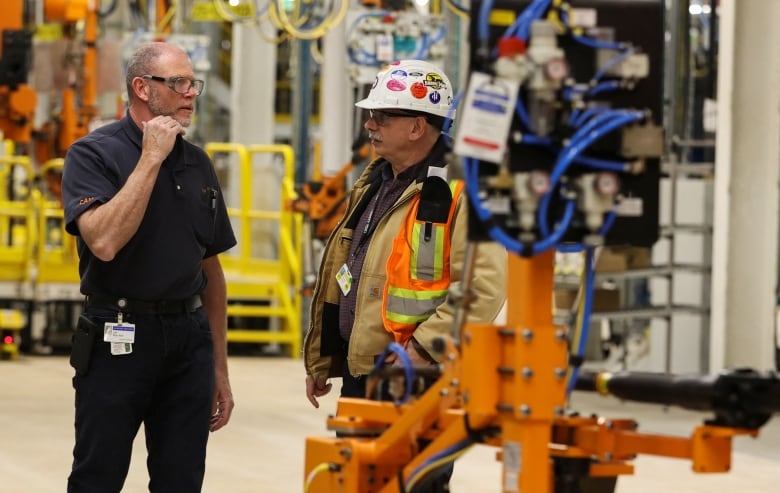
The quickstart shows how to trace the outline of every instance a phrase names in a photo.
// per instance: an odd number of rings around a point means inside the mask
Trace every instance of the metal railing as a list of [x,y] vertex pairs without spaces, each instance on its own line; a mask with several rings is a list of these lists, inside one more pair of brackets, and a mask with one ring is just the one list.
[[[301,349],[301,318],[302,302],[300,290],[302,283],[302,218],[291,211],[288,204],[297,197],[294,189],[293,150],[289,145],[245,145],[234,143],[208,143],[204,149],[213,158],[219,154],[236,156],[238,163],[238,204],[228,203],[227,211],[236,231],[237,246],[220,256],[227,284],[229,326],[227,336],[229,342],[248,343],[283,343],[289,355],[297,358]],[[259,154],[282,158],[284,168],[279,187],[261,187],[255,184],[253,161]],[[274,319],[280,322],[279,328],[259,327],[257,323],[247,324],[248,319],[269,323]],[[258,247],[263,242],[270,243],[271,255],[259,254]],[[267,199],[278,189],[278,200],[264,200],[271,205],[256,205],[261,197]]]

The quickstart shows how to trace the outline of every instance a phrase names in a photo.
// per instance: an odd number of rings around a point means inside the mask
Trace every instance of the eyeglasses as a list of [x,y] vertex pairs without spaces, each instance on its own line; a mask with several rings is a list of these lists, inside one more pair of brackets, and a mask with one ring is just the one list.
[[151,75],[142,75],[141,77],[145,79],[149,79],[160,82],[164,82],[170,89],[179,94],[185,95],[189,93],[192,88],[198,97],[201,94],[205,84],[204,80],[195,79],[191,79],[184,77],[171,77],[167,78]]
[[399,118],[403,117],[408,118],[412,118],[417,117],[422,115],[410,113],[394,112],[389,112],[381,110],[373,109],[369,109],[369,119],[372,119],[379,126],[385,126],[389,124],[389,120],[393,118]]

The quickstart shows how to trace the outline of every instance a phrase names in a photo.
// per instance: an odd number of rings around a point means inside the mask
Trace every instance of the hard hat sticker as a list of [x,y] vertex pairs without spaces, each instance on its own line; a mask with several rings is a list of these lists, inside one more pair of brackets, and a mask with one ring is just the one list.
[[427,86],[437,90],[441,88],[446,85],[443,80],[443,79],[439,74],[435,73],[427,73],[425,77],[425,82],[423,83]]
[[438,104],[441,100],[441,94],[437,91],[432,91],[429,95],[429,99],[432,104]]
[[427,89],[423,83],[417,82],[412,84],[410,88],[411,93],[415,98],[420,99],[424,98],[427,94]]
[[406,85],[400,81],[394,79],[387,82],[386,86],[389,90],[399,92],[397,91],[402,91],[406,89]]
[[391,76],[393,79],[400,80],[407,78],[407,74],[404,70],[398,69],[391,71]]

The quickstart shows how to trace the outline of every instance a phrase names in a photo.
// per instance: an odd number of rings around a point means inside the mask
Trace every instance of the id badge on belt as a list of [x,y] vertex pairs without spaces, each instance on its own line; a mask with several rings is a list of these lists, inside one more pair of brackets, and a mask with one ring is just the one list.
[[120,312],[116,323],[107,321],[104,325],[104,342],[109,342],[111,345],[111,354],[114,355],[132,354],[132,344],[134,343],[135,331],[135,324],[122,321],[122,313]]

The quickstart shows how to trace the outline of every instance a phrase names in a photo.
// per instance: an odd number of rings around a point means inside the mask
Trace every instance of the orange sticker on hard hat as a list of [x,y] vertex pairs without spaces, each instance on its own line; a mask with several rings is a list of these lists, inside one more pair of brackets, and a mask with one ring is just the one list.
[[417,82],[410,86],[410,91],[413,96],[418,99],[422,99],[426,97],[427,93],[427,89],[423,83]]

